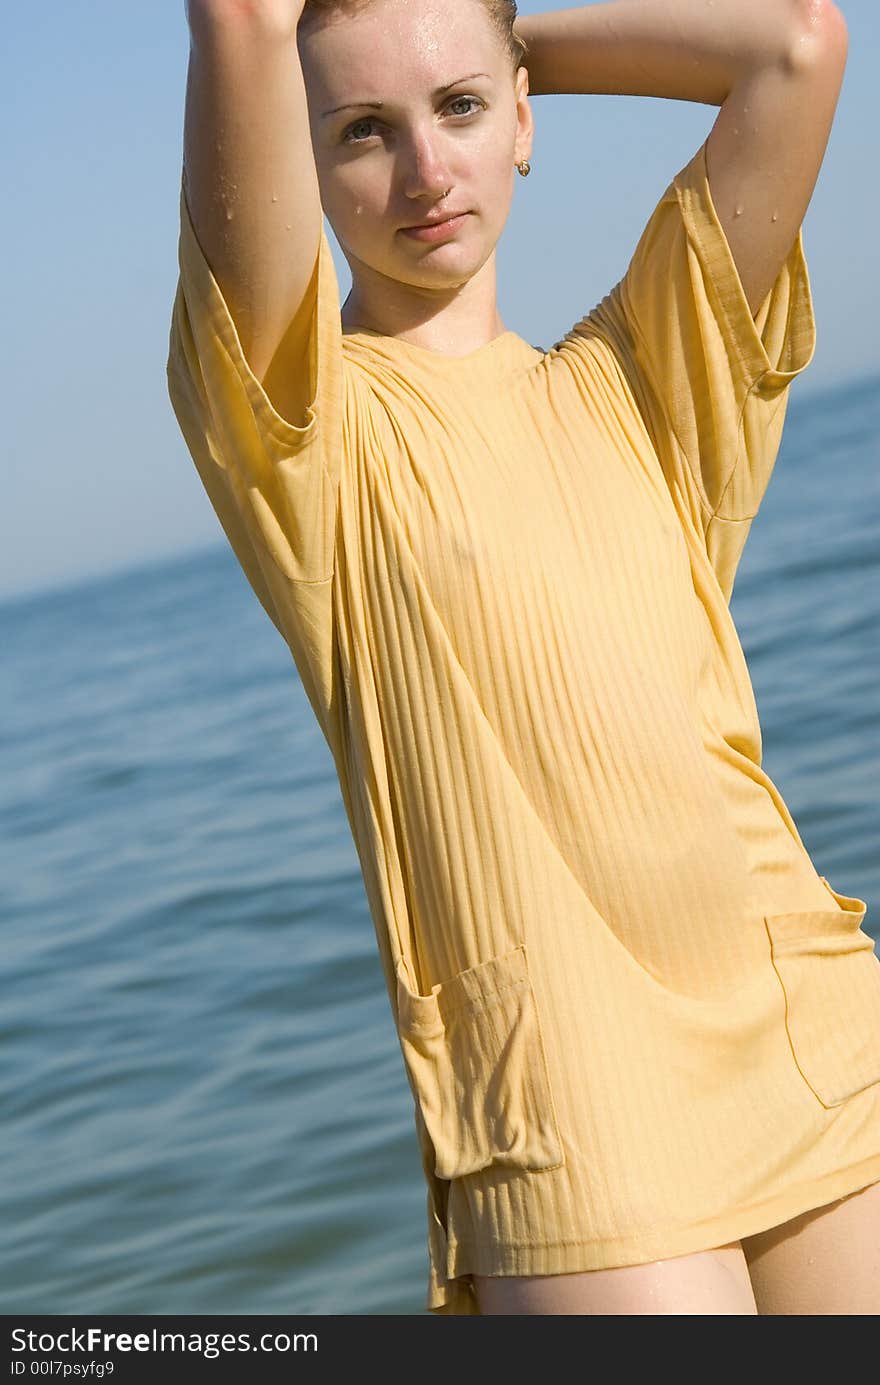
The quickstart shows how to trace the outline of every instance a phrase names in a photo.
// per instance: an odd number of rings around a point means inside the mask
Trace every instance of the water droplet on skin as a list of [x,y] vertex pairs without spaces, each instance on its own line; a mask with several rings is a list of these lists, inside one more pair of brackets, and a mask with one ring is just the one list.
[[771,217],[771,221],[776,222],[777,220],[777,214],[778,213],[774,212]]
[[735,216],[741,215],[743,211],[743,206],[738,204],[735,208]]
[[277,194],[273,194],[271,199],[273,203],[275,203],[279,200]]
[[231,208],[227,208],[225,214],[227,221],[232,221],[234,213]]
[[286,229],[289,230],[291,229],[291,224],[288,223],[286,226]]
[[739,132],[737,127],[734,127],[733,132],[734,135],[737,135]]

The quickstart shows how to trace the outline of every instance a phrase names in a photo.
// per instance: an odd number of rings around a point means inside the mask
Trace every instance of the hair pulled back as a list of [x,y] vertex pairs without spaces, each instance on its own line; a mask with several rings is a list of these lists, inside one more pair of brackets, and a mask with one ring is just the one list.
[[[484,7],[507,52],[514,72],[523,64],[528,51],[526,43],[514,31],[514,23],[517,17],[517,6],[514,0],[474,0]],[[369,6],[373,0],[306,0],[299,23],[306,25],[337,14],[356,14]]]

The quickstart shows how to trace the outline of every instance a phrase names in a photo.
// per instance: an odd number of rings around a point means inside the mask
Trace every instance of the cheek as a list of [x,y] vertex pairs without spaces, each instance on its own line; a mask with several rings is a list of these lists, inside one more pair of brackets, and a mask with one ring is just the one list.
[[512,197],[514,168],[514,153],[512,143],[509,147],[503,138],[495,138],[481,153],[473,168],[475,190],[481,199],[484,214],[489,215],[496,211],[503,217],[506,213]]
[[351,168],[343,171],[338,170],[320,181],[322,204],[330,220],[356,236],[370,235],[370,227],[380,221],[387,203],[387,196],[374,171],[370,177]]
[[477,179],[482,186],[494,196],[498,196],[500,190],[508,185],[514,162],[515,130],[504,121],[482,131],[466,151],[469,174]]

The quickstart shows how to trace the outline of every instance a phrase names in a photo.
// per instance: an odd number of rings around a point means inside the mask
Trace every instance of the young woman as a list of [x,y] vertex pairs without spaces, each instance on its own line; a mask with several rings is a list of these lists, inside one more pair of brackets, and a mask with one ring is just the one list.
[[[190,0],[191,51],[185,120],[178,283],[167,368],[171,401],[205,488],[253,589],[290,649],[332,754],[359,856],[415,1111],[428,1196],[429,1310],[439,1313],[872,1313],[880,1308],[880,964],[862,924],[867,906],[817,874],[779,791],[761,767],[761,736],[749,675],[728,607],[737,564],[777,456],[790,384],[812,359],[816,329],[800,226],[820,168],[846,63],[847,35],[839,10],[821,0],[620,0],[518,19],[509,0]],[[517,176],[528,174],[534,135],[529,93],[625,92],[719,105],[713,129],[659,198],[621,281],[546,352],[505,326],[496,303],[496,251]],[[326,213],[352,270],[352,290],[342,306],[321,214]],[[569,176],[589,178],[589,145],[572,131]]]

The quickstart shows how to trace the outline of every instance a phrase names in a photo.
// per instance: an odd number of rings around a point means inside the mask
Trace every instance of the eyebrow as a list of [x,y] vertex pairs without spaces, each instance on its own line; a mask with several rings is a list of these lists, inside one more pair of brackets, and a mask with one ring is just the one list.
[[[381,101],[361,101],[342,105],[323,112],[321,118],[323,119],[331,115],[347,109],[368,107],[375,109],[382,109],[385,103]],[[433,94],[434,97],[440,96],[461,82],[472,80],[477,77],[485,77],[491,80],[490,73],[479,72],[466,75],[436,89]]]

